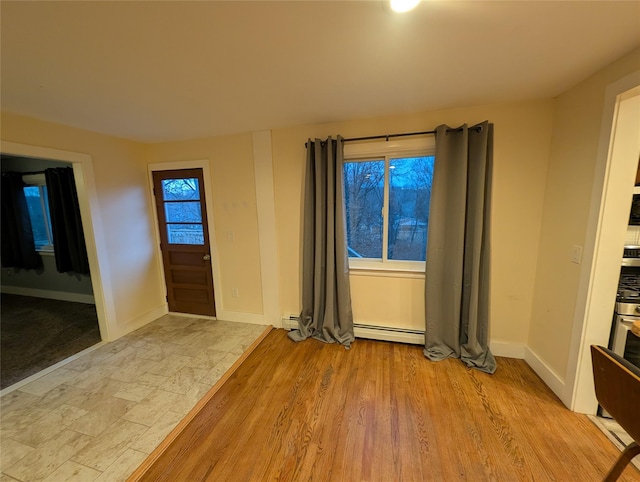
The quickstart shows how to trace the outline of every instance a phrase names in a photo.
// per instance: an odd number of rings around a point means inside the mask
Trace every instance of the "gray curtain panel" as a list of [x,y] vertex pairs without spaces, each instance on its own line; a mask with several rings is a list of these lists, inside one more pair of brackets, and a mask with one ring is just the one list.
[[489,304],[489,250],[490,205],[493,147],[493,125],[485,122],[469,128],[465,125],[457,129],[440,126],[436,129],[436,158],[429,213],[426,268],[426,313],[425,356],[434,361],[450,357],[460,358],[466,365],[488,373],[495,373],[496,362],[488,346]]
[[301,341],[310,337],[329,343],[339,343],[349,347],[354,338],[349,276],[344,195],[343,162],[343,139],[339,136],[335,140],[330,137],[325,141],[318,139],[307,141],[307,153],[303,215],[303,230],[302,311],[300,317],[298,330],[291,331],[288,336],[295,341]]

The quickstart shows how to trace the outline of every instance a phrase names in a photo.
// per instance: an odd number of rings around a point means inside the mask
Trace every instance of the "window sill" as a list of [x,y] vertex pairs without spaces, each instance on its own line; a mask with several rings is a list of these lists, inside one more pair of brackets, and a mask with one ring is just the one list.
[[36,249],[36,252],[42,256],[55,256],[55,252],[52,250],[40,250]]
[[425,272],[423,267],[422,270],[415,269],[399,268],[365,267],[350,267],[350,276],[371,277],[381,277],[400,278],[421,279],[425,279]]

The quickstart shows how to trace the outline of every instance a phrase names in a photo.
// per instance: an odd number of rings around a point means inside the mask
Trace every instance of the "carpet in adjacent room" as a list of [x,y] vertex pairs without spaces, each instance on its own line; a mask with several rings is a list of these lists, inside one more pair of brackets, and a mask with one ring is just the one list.
[[0,294],[0,388],[6,388],[101,341],[95,305],[89,304],[8,294]]

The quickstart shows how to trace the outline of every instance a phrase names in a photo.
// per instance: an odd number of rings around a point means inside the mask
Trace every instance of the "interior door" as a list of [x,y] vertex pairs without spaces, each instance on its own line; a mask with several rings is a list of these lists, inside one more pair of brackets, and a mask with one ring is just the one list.
[[156,202],[169,311],[211,316],[215,316],[215,307],[209,236],[202,169],[193,169],[153,171],[154,194]]

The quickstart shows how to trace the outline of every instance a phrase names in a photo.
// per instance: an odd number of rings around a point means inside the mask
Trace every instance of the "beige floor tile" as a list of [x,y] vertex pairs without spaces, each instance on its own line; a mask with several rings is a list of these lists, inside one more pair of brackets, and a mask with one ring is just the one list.
[[129,449],[127,449],[112,465],[108,467],[96,481],[97,482],[122,482],[126,480],[145,459],[147,455],[141,452]]
[[207,349],[195,356],[188,366],[202,369],[209,370],[213,368],[226,356],[227,352],[221,351],[211,350]]
[[160,361],[171,355],[176,353],[176,351],[180,349],[180,345],[151,343],[146,340],[142,340],[133,344],[145,350],[145,351],[138,357],[154,361]]
[[183,418],[182,414],[170,411],[165,413],[161,419],[153,425],[132,444],[130,448],[144,453],[149,454],[160,444],[179,422]]
[[85,447],[72,458],[73,461],[103,472],[121,456],[132,443],[136,442],[140,436],[148,430],[147,426],[130,422],[125,420],[119,420],[113,424],[97,438]]
[[73,379],[77,374],[76,372],[62,368],[58,368],[52,372],[20,388],[20,391],[32,394],[38,396],[42,396],[51,390],[64,383],[66,383]]
[[88,410],[93,410],[127,385],[126,383],[106,378],[100,386],[92,387],[94,391],[84,390],[78,395],[70,399],[67,404]]
[[111,373],[118,369],[118,367],[107,365],[99,365],[97,366],[91,367],[79,373],[75,372],[75,377],[68,383],[78,388],[89,390],[95,390],[100,388],[103,384],[104,378],[108,377]]
[[140,375],[136,381],[137,383],[142,385],[151,387],[156,388],[162,385],[167,381],[169,377],[165,376],[148,373],[143,373],[145,374]]
[[177,345],[185,345],[194,343],[198,342],[198,338],[199,332],[190,332],[186,333],[183,329],[177,329],[171,332],[172,339],[170,343]]
[[16,479],[13,478],[6,474],[2,473],[0,473],[0,482],[21,482]]
[[238,356],[231,354],[227,353],[220,361],[218,364],[208,371],[206,375],[200,379],[200,383],[206,384],[212,386],[228,371],[238,358]]
[[19,480],[33,482],[37,482],[42,480],[48,476],[90,442],[91,438],[76,432],[69,430],[65,430],[52,438],[40,447],[34,450],[14,464],[2,471]]
[[113,394],[114,397],[121,398],[127,400],[138,402],[142,401],[146,397],[155,389],[152,387],[143,385],[136,383],[127,383],[117,392]]
[[5,439],[1,441],[0,454],[0,472],[18,462],[21,459],[35,450],[35,449],[24,444],[10,439]]
[[156,362],[152,369],[147,370],[148,373],[165,376],[170,376],[174,374],[179,370],[190,363],[194,358],[180,355],[172,354],[160,361]]
[[[0,465],[7,470],[0,482],[13,482],[13,478],[26,481],[98,480],[102,482],[125,480],[233,364],[241,353],[266,328],[262,326],[167,315],[159,320],[113,343],[106,344],[65,366],[0,399]],[[33,444],[36,448],[21,442]]]
[[191,357],[195,357],[207,349],[214,343],[206,339],[201,339],[198,336],[198,340],[191,343],[186,344],[178,346],[174,353],[178,355],[188,356]]
[[107,429],[130,410],[136,406],[136,402],[125,400],[120,398],[108,397],[84,415],[80,417],[71,424],[69,428],[81,433],[95,437],[97,437]]
[[209,371],[201,369],[189,367],[184,367],[170,377],[168,381],[158,388],[166,391],[181,394],[186,394],[191,388],[195,384],[206,375]]
[[180,395],[162,390],[156,389],[151,394],[125,414],[123,416],[124,419],[135,423],[139,423],[147,426],[151,426],[157,422],[174,405],[180,397]]
[[101,472],[74,462],[67,461],[42,481],[45,482],[91,482],[96,480],[101,474]]
[[3,417],[15,410],[22,410],[39,401],[42,397],[34,395],[18,390],[5,394],[0,400],[0,413]]
[[48,392],[37,401],[33,406],[54,409],[64,404],[68,404],[68,402],[86,394],[87,392],[72,386],[65,383],[56,387]]
[[36,421],[12,437],[13,439],[33,447],[38,447],[44,443],[52,437],[71,425],[76,420],[87,414],[87,411],[70,405],[61,405]]
[[105,347],[101,347],[65,365],[64,368],[75,371],[79,371],[81,372],[93,367],[108,363],[110,358],[114,357],[113,353],[101,349]]
[[218,340],[209,347],[210,350],[228,352],[243,342],[245,338],[241,336],[227,336]]
[[118,366],[124,366],[130,364],[143,356],[146,349],[132,346],[128,346],[116,354],[115,354],[109,359],[108,364]]
[[158,362],[149,359],[141,358],[131,359],[129,363],[119,367],[110,374],[109,378],[129,383],[135,382],[142,373],[153,372]]
[[98,350],[109,353],[114,354],[118,353],[125,348],[130,345],[130,341],[128,337],[124,337],[114,341],[102,346]]
[[171,410],[184,416],[201,400],[212,387],[211,385],[200,383],[195,383],[187,393],[180,397],[177,401],[171,408]]
[[24,430],[51,411],[53,411],[47,407],[38,407],[28,406],[21,410],[20,409],[14,410],[7,415],[2,414],[0,425],[3,437],[11,436]]

